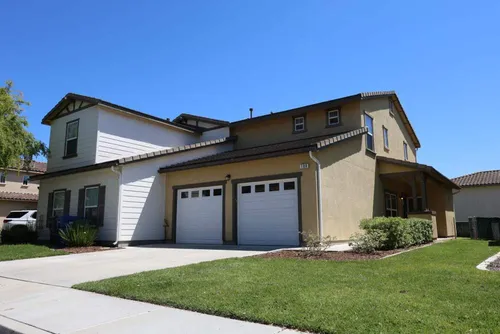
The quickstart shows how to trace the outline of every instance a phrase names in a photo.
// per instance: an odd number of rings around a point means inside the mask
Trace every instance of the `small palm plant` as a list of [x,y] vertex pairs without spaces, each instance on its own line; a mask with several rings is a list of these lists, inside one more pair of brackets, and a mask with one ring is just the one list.
[[81,221],[76,221],[69,225],[64,229],[60,229],[59,234],[61,238],[68,247],[86,247],[91,246],[94,244],[98,234],[98,229],[87,221],[85,220],[79,220]]

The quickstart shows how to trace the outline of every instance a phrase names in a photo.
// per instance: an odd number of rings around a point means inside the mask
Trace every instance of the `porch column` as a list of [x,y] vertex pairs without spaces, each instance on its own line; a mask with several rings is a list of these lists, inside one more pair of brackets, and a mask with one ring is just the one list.
[[415,174],[413,175],[412,176],[412,181],[411,185],[412,189],[412,195],[413,211],[418,211],[417,204],[418,204],[417,197],[417,178]]
[[420,174],[421,188],[422,198],[422,202],[423,210],[429,209],[427,205],[427,192],[426,181],[426,177],[424,173],[422,171]]

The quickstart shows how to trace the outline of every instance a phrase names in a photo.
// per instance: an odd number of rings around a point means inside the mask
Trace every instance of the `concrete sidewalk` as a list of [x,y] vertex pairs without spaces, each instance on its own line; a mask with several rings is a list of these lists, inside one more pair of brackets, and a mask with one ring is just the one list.
[[2,326],[21,333],[118,333],[122,334],[131,333],[173,333],[256,333],[271,334],[280,333],[284,334],[299,333],[293,331],[280,328],[208,315],[106,296],[62,287],[52,286],[45,284],[26,282],[13,279],[0,278],[0,333],[3,333]]

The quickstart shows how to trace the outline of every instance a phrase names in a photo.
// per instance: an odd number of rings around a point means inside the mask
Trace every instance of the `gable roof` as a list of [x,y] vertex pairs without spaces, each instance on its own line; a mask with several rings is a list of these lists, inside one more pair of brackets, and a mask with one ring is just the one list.
[[180,122],[184,119],[190,119],[194,120],[201,121],[217,125],[226,126],[230,124],[230,122],[222,120],[196,115],[186,113],[182,113],[176,117],[173,121],[174,122]]
[[169,149],[165,149],[148,153],[117,159],[96,164],[73,168],[47,173],[33,176],[29,179],[33,180],[38,180],[73,174],[107,168],[114,166],[123,165],[166,156],[196,149],[204,147],[216,145],[235,141],[236,137],[228,137],[222,138],[176,147]]
[[151,115],[119,105],[97,98],[72,93],[68,93],[46,114],[42,120],[42,124],[50,125],[51,121],[57,118],[71,102],[80,101],[86,102],[84,106],[80,104],[77,108],[74,104],[71,109],[65,109],[69,113],[82,111],[89,107],[96,105],[101,105],[129,114],[157,122],[185,131],[192,132],[192,133],[200,131],[196,128],[188,125],[172,122],[166,119]]
[[426,173],[442,183],[447,185],[452,188],[456,189],[460,189],[460,186],[455,183],[454,181],[449,179],[431,166],[414,162],[407,161],[386,157],[381,156],[377,156],[376,158],[378,162],[379,161],[386,162],[392,164],[409,167]]
[[451,179],[457,184],[462,187],[485,186],[494,185],[500,185],[500,170],[493,170],[489,171],[483,171],[465,175]]
[[292,116],[301,114],[320,109],[327,109],[336,107],[350,102],[373,99],[384,97],[391,98],[397,109],[405,127],[410,135],[416,148],[420,148],[421,146],[418,138],[403,108],[395,91],[374,91],[372,92],[364,92],[331,100],[318,103],[295,108],[287,110],[241,120],[233,122],[230,125],[232,126],[276,118],[280,117],[285,114]]
[[334,135],[326,135],[302,139],[271,144],[260,146],[228,151],[168,166],[159,169],[160,173],[217,165],[267,158],[319,150],[338,142],[343,141],[356,136],[361,135],[367,132],[367,128],[360,128],[358,129]]

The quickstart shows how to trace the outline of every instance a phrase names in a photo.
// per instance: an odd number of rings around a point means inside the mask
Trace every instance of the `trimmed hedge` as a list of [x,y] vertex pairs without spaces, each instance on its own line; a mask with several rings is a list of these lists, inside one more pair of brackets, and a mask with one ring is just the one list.
[[433,238],[432,222],[429,220],[413,218],[405,219],[398,217],[376,217],[369,219],[365,219],[361,221],[360,228],[366,232],[362,235],[356,234],[350,238],[354,240],[351,244],[355,250],[363,252],[372,252],[375,250],[390,250],[400,248],[405,248],[411,246],[432,242]]

